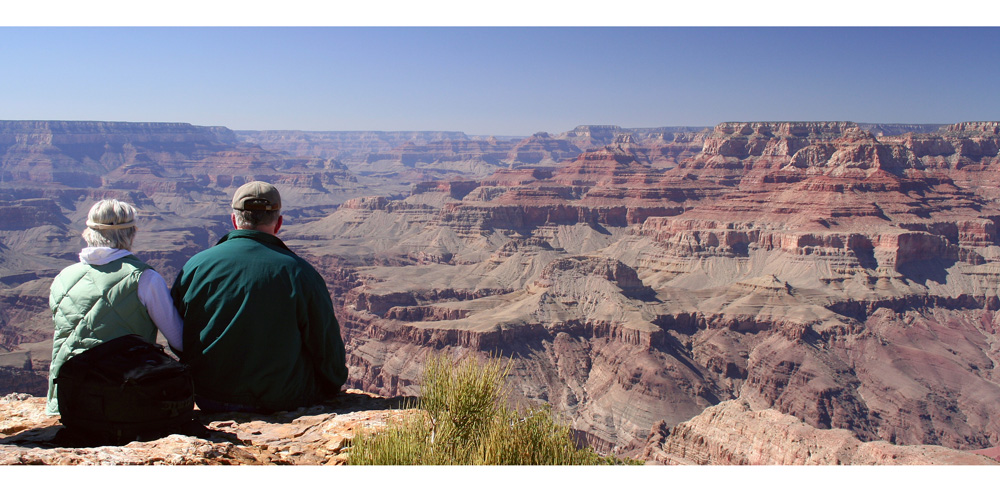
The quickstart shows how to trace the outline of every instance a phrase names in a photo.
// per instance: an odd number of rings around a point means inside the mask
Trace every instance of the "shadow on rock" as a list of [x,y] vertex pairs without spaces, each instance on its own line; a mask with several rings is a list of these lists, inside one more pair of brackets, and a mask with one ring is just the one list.
[[194,437],[217,442],[219,438],[224,441],[235,442],[239,441],[235,434],[218,431],[212,432],[198,420],[192,420],[167,431],[138,436],[134,439],[124,439],[118,440],[106,437],[92,435],[60,425],[52,425],[28,429],[16,434],[0,439],[0,445],[11,445],[23,448],[51,449],[58,448],[90,448],[106,446],[121,446],[134,442],[148,442],[157,440],[170,435],[176,434]]
[[0,439],[0,445],[11,445],[23,447],[50,448],[59,447],[64,447],[56,442],[56,438],[60,431],[65,428],[61,425],[56,424],[42,427],[32,428],[25,430],[4,438]]
[[285,424],[306,416],[314,416],[326,414],[339,414],[377,410],[396,410],[415,407],[417,399],[412,397],[398,397],[386,398],[364,393],[348,390],[325,400],[319,404],[287,411],[280,411],[268,414],[263,414],[247,412],[226,412],[212,413],[196,410],[196,414],[201,422],[205,423],[221,421],[233,421],[241,423],[254,422],[263,422],[271,424]]

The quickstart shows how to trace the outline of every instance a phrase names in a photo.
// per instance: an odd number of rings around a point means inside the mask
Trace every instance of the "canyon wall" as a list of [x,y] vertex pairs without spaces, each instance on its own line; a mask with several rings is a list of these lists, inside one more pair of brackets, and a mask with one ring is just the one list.
[[421,362],[432,352],[447,351],[457,358],[498,354],[514,357],[513,382],[522,401],[549,404],[572,420],[574,428],[600,451],[634,456],[642,450],[654,425],[675,426],[724,401],[741,398],[761,409],[772,409],[818,429],[844,429],[863,442],[881,440],[891,445],[934,445],[967,450],[998,445],[1000,422],[992,416],[998,400],[995,314],[1000,253],[996,235],[997,204],[991,197],[997,166],[995,123],[952,124],[933,134],[876,135],[851,122],[722,123],[703,135],[701,151],[665,168],[649,162],[648,150],[623,137],[560,165],[510,168],[478,180],[415,186],[405,199],[371,198],[344,203],[336,212],[287,232],[290,244],[315,256],[338,256],[338,266],[355,280],[344,289],[340,313],[351,355],[351,385],[382,394],[416,394]]
[[449,179],[460,177],[485,177],[499,170],[527,166],[555,165],[573,160],[585,149],[623,142],[629,142],[646,163],[660,167],[671,167],[681,158],[697,154],[708,128],[697,127],[623,128],[615,125],[581,125],[570,131],[559,134],[540,132],[528,137],[469,136],[461,132],[434,132],[424,131],[402,132],[352,131],[338,132],[278,131],[235,131],[236,138],[272,151],[286,154],[338,159],[356,174],[411,181]]
[[[998,125],[995,121],[912,127],[834,122],[726,122],[709,129],[582,126],[560,135],[541,133],[522,139],[476,138],[444,132],[241,132],[179,124],[106,124],[86,122],[5,122],[0,142],[0,356],[11,384],[28,385],[47,368],[51,321],[46,313],[48,283],[59,270],[76,259],[85,212],[96,198],[119,197],[140,207],[137,253],[172,280],[180,264],[227,232],[229,194],[247,180],[262,179],[277,183],[287,204],[282,240],[318,267],[329,285],[348,349],[349,386],[383,396],[416,395],[424,359],[441,351],[457,357],[510,356],[515,401],[550,405],[599,451],[663,462],[867,463],[897,452],[893,446],[934,446],[921,455],[954,456],[941,448],[966,451],[1000,446],[997,319],[1000,274]],[[766,459],[697,450],[697,422],[724,411],[729,418],[767,429],[768,422],[799,422],[808,433],[774,435],[747,433],[747,440],[772,446]],[[801,436],[819,442],[787,456],[773,454]]]
[[888,464],[911,465],[998,465],[988,452],[979,454],[930,445],[894,445],[884,441],[860,441],[849,431],[841,429],[818,429],[773,409],[754,411],[744,400],[736,399],[721,403],[708,409],[697,417],[671,428],[661,424],[655,428],[641,457],[649,462],[673,465],[880,465]]

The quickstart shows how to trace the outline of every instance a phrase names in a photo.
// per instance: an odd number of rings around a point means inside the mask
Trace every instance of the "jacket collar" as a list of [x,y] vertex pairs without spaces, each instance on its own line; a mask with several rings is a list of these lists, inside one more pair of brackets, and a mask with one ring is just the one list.
[[220,244],[228,240],[242,238],[251,239],[267,245],[275,246],[291,251],[278,237],[271,234],[254,230],[241,230],[237,229],[230,232],[220,239],[217,244]]

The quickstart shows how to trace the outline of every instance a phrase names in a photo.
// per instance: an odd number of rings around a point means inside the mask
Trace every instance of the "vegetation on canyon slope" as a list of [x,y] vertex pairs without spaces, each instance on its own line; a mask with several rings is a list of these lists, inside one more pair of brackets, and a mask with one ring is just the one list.
[[457,365],[449,357],[436,357],[428,360],[423,377],[421,397],[417,405],[418,411],[385,428],[360,434],[354,439],[349,452],[349,463],[357,465],[573,465],[626,464],[612,457],[602,457],[589,448],[578,449],[573,439],[569,427],[558,422],[547,407],[532,409],[512,409],[506,404],[508,393],[504,382],[511,366],[495,358],[482,363],[470,358]]

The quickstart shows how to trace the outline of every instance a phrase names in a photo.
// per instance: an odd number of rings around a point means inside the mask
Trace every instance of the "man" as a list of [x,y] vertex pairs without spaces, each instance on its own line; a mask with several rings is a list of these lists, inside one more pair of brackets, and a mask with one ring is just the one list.
[[292,252],[275,236],[282,226],[281,199],[278,190],[269,183],[254,181],[239,187],[232,199],[232,223],[235,228],[213,247],[193,256],[179,273],[171,291],[177,309],[184,320],[182,360],[190,365],[194,377],[197,405],[206,412],[243,411],[265,413],[312,404],[336,393],[347,378],[344,346],[325,281],[312,266]]

